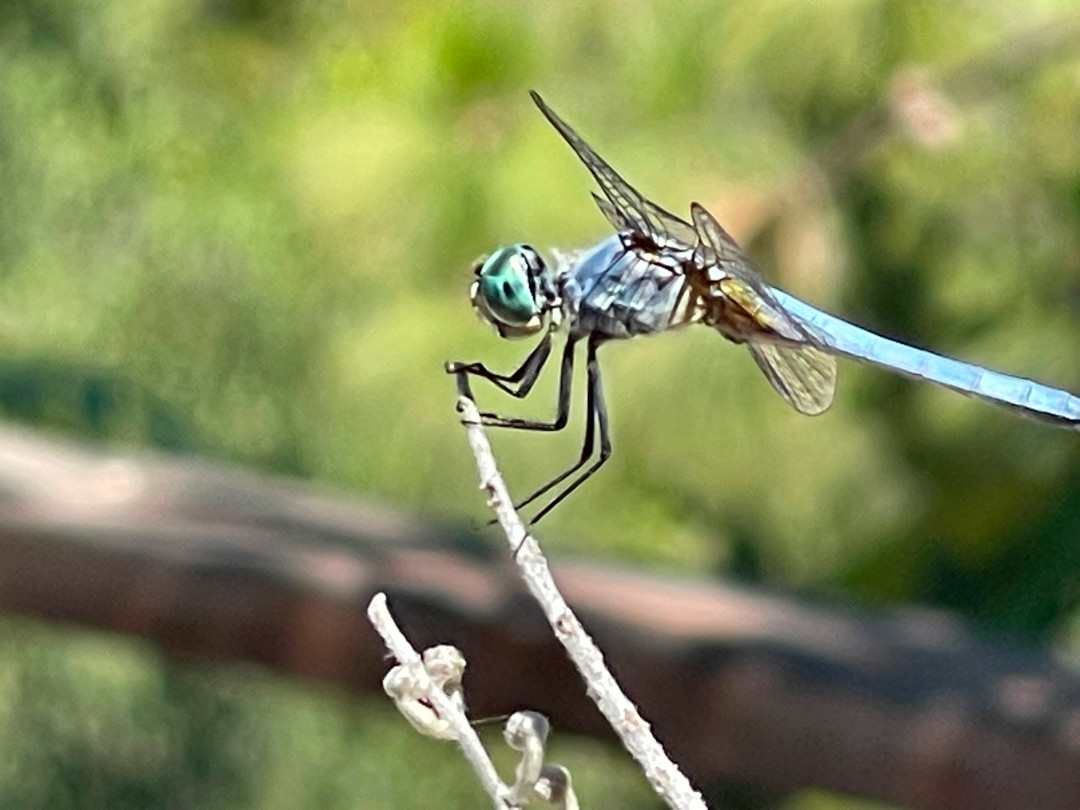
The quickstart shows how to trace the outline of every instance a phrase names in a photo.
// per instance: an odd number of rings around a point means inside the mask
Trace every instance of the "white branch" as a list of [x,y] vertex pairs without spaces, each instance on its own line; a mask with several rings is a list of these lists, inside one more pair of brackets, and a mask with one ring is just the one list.
[[674,810],[706,810],[705,802],[674,763],[670,760],[633,703],[628,699],[606,667],[601,653],[559,593],[537,542],[529,535],[516,512],[503,480],[498,472],[490,446],[482,429],[480,416],[474,403],[466,397],[460,397],[457,405],[476,461],[481,488],[486,492],[528,588],[540,604],[557,637],[587,683],[587,690],[626,748],[639,764],[656,792]]
[[[391,653],[408,672],[410,682],[418,685],[423,697],[431,706],[440,728],[431,735],[442,738],[452,737],[458,744],[491,799],[496,810],[508,810],[514,806],[505,800],[507,789],[502,783],[479,738],[460,705],[431,680],[420,656],[397,626],[387,606],[385,594],[377,592],[368,606],[368,617]],[[404,713],[419,730],[424,731],[417,723],[417,711],[402,709]],[[448,732],[443,730],[443,725],[449,728]]]

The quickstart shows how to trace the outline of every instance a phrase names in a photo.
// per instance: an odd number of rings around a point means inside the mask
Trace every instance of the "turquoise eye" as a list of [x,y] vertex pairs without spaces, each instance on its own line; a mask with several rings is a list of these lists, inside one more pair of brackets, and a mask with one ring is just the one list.
[[540,312],[529,282],[528,265],[519,246],[499,249],[484,262],[478,273],[479,291],[488,309],[499,321],[512,326],[524,326]]

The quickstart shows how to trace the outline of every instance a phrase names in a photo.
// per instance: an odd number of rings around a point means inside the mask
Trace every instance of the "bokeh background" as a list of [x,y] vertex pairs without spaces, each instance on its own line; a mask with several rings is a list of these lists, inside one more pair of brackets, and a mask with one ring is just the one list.
[[[750,249],[772,283],[884,334],[1080,392],[1080,23],[1069,0],[954,2],[922,0],[717,0],[701,3],[379,3],[355,0],[22,0],[0,5],[0,406],[6,419],[112,446],[198,454],[318,482],[461,527],[486,518],[442,363],[452,357],[512,368],[528,347],[500,341],[474,318],[466,298],[471,260],[503,242],[581,248],[609,232],[588,196],[592,180],[527,99],[534,87],[647,196],[676,211],[699,199]],[[740,579],[858,605],[914,603],[956,610],[989,632],[1074,655],[1080,644],[1080,439],[977,402],[842,361],[836,405],[819,419],[795,415],[769,388],[745,352],[701,328],[602,351],[616,455],[603,472],[541,525],[548,552]],[[452,748],[420,739],[386,706],[244,666],[179,664],[140,641],[9,617],[0,622],[0,805],[8,808],[79,807],[334,808],[473,806],[484,800]],[[591,740],[560,740],[558,750],[590,807],[655,806],[625,757]],[[577,456],[581,403],[570,428],[563,435],[493,435],[504,474],[523,493]],[[476,385],[484,405],[543,417],[554,407],[554,379],[545,379],[524,406]],[[788,800],[790,810],[864,808],[857,800],[805,793]]]

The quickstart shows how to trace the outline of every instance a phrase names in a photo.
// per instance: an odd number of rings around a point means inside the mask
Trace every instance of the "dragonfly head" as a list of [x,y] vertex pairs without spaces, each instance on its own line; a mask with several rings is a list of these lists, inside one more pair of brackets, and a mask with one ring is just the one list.
[[523,338],[537,333],[544,329],[553,313],[558,313],[558,299],[550,273],[543,260],[535,250],[527,245],[519,244],[501,248],[476,262],[474,269],[476,277],[470,292],[473,306],[477,313],[504,338]]

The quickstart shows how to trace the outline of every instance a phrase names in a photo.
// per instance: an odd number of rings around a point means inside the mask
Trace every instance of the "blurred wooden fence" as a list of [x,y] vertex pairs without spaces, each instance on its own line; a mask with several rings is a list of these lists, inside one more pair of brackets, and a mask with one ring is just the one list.
[[[500,549],[469,530],[415,520],[389,509],[297,483],[203,461],[114,454],[9,428],[0,431],[0,609],[145,636],[177,655],[252,660],[306,677],[340,682],[357,691],[376,692],[388,664],[363,612],[372,593],[382,590],[415,644],[456,643],[469,660],[465,692],[475,717],[529,707],[546,713],[558,730],[606,736],[605,727]],[[700,786],[736,783],[778,793],[810,785],[920,808],[1072,808],[1080,805],[1080,677],[1048,654],[982,639],[950,615],[912,608],[871,615],[711,581],[687,581],[577,563],[555,566],[564,593],[597,637],[615,672],[672,753]]]

